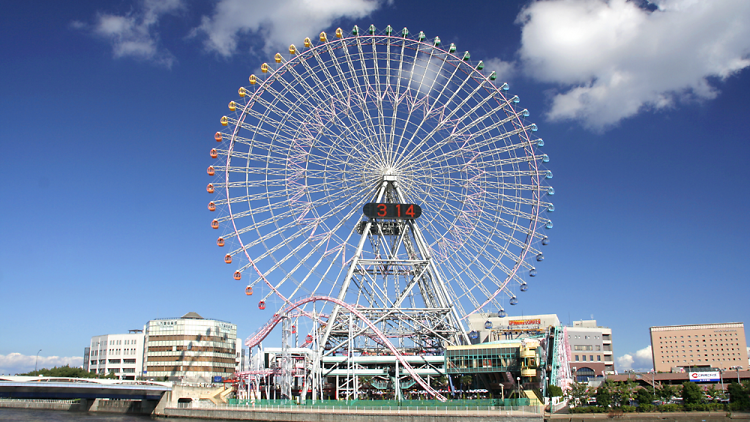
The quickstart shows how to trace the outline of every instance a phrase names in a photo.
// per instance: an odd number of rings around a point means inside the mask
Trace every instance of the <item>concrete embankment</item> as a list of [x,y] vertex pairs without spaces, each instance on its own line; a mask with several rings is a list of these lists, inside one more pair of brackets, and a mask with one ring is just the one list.
[[710,422],[728,421],[739,420],[750,420],[750,414],[746,413],[727,412],[686,412],[652,413],[629,413],[610,415],[605,413],[599,414],[559,414],[547,415],[544,422],[591,422],[595,420],[603,421],[606,420],[619,420],[631,422]]
[[495,411],[483,411],[429,410],[405,410],[397,408],[390,410],[350,409],[306,409],[288,408],[276,410],[267,409],[259,410],[248,409],[200,408],[165,408],[162,416],[207,419],[263,421],[274,422],[443,422],[543,422],[543,415],[517,412]]
[[82,400],[31,400],[12,399],[8,400],[0,400],[0,408],[32,409],[41,410],[57,410],[81,412],[92,412],[148,415],[153,414],[158,402],[154,401],[126,400],[110,400],[106,399]]

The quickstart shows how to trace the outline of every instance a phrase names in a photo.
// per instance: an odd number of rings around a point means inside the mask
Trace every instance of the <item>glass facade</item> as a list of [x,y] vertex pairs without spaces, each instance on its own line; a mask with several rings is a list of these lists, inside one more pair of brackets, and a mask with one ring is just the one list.
[[486,348],[474,348],[468,349],[446,350],[445,358],[446,360],[446,371],[450,374],[460,374],[493,372],[520,371],[521,368],[518,347],[488,347]]

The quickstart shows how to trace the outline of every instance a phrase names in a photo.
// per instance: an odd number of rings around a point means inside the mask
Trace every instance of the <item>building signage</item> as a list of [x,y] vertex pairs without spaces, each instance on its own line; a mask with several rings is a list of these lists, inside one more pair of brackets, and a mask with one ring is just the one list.
[[689,380],[692,382],[716,382],[720,381],[720,372],[689,372]]
[[540,325],[541,323],[541,319],[527,319],[523,320],[511,320],[508,322],[509,326],[530,325]]

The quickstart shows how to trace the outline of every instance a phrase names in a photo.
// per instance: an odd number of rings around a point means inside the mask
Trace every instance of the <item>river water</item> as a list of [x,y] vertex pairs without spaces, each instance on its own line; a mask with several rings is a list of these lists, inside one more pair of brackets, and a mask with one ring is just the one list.
[[54,410],[40,410],[24,409],[0,408],[0,421],[37,422],[76,422],[80,421],[89,422],[136,422],[155,421],[206,422],[206,419],[181,418],[176,419],[172,418],[167,419],[163,418],[153,418],[149,416],[128,415],[105,413],[90,413]]

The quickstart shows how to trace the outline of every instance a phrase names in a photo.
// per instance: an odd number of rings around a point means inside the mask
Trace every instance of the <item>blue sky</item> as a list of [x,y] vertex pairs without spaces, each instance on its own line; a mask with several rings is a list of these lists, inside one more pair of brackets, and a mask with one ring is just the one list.
[[40,348],[40,366],[81,363],[82,352],[92,336],[141,328],[149,319],[177,317],[190,311],[236,324],[243,339],[269,318],[231,277],[209,224],[206,166],[219,120],[249,74],[288,45],[339,27],[405,27],[455,44],[496,69],[537,123],[554,175],[555,200],[554,227],[539,274],[510,315],[556,313],[563,322],[592,318],[611,329],[620,369],[650,368],[642,350],[649,345],[648,326],[747,321],[750,261],[743,256],[749,233],[745,212],[750,206],[742,175],[748,155],[750,72],[750,3],[742,1],[682,1],[626,2],[621,0],[462,2],[352,1],[307,2],[286,0],[272,2],[119,0],[115,1],[44,2],[33,9],[8,1],[0,18],[0,58],[0,139],[2,143],[3,217],[0,221],[0,374],[31,370]]

